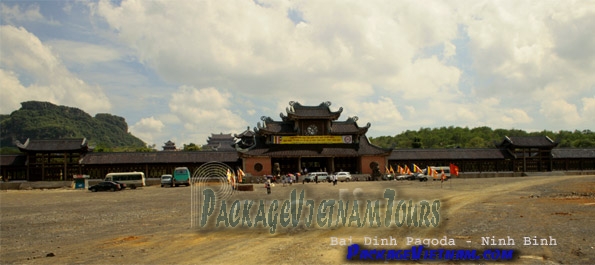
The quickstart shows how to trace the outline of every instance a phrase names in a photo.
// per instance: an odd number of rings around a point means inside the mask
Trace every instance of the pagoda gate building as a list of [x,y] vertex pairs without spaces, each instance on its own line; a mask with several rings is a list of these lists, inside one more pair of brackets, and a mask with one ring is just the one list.
[[302,173],[323,171],[327,172],[348,171],[352,173],[371,174],[379,169],[384,169],[391,150],[381,148],[370,143],[366,135],[371,123],[361,128],[357,123],[358,117],[350,117],[343,121],[338,121],[343,108],[333,112],[330,108],[331,103],[327,101],[317,106],[304,106],[297,102],[290,101],[286,110],[287,114],[280,113],[281,120],[273,120],[272,118],[263,116],[253,131],[248,129],[240,134],[233,135],[238,139],[235,145],[243,164],[244,172],[256,175],[267,175],[279,170],[281,174],[301,172]]

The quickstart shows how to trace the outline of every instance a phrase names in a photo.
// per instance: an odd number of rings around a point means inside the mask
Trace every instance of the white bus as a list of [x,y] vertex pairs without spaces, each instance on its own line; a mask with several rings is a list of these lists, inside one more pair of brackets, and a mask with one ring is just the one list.
[[126,184],[126,186],[132,188],[130,189],[135,189],[138,187],[144,187],[145,185],[145,177],[143,172],[125,172],[121,173],[108,173],[105,178],[104,181],[117,181],[117,182]]

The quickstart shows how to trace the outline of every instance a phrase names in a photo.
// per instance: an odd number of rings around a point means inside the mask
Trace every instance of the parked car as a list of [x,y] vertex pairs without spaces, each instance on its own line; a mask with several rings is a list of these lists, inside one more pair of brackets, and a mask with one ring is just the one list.
[[412,175],[416,178],[413,180],[419,180],[421,182],[428,181],[428,176],[422,173],[415,173]]
[[352,180],[352,176],[351,175],[349,172],[338,172],[334,174],[337,178],[338,181],[344,182],[344,181],[348,182]]
[[394,175],[392,174],[383,174],[382,176],[382,180],[394,180]]
[[316,177],[317,175],[318,177],[318,182],[321,182],[326,181],[330,182],[330,180],[329,176],[327,172],[310,172],[312,173],[308,173],[304,178],[303,182],[314,182]]
[[102,191],[117,191],[121,190],[121,186],[118,184],[114,182],[108,181],[104,181],[90,187],[89,186],[89,190],[93,192]]
[[401,180],[405,180],[411,175],[403,174],[402,175],[398,175],[394,178],[396,178],[396,180],[401,181]]
[[169,185],[170,187],[173,186],[173,182],[172,180],[173,176],[170,174],[165,174],[161,176],[161,187],[165,187],[163,186]]
[[399,175],[397,178],[397,180],[416,180],[416,175],[414,175],[418,173],[412,173],[414,174],[409,174]]
[[116,183],[120,185],[120,190],[122,190],[126,189],[127,185],[124,183],[122,183],[118,181],[114,181],[112,182]]

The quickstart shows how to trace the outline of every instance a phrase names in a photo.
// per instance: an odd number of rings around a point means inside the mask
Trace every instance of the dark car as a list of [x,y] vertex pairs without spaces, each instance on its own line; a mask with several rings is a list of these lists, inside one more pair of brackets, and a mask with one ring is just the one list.
[[123,183],[116,181],[112,181],[115,183],[120,185],[120,190],[122,190],[126,189],[127,185],[124,183]]
[[90,187],[89,186],[89,190],[93,192],[102,191],[117,191],[121,190],[121,186],[118,184],[114,182],[106,181],[104,181]]

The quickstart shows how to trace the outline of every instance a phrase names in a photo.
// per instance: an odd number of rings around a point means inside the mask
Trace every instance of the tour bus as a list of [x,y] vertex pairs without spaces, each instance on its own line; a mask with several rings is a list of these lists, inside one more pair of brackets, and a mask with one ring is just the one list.
[[145,176],[143,172],[124,172],[120,173],[108,173],[106,176],[104,181],[115,181],[117,182],[126,184],[126,186],[131,188],[132,189],[136,189],[137,187],[141,187],[145,186]]
[[189,186],[190,184],[190,172],[188,168],[186,167],[176,167],[174,171],[172,179],[172,186],[175,187],[182,185]]

